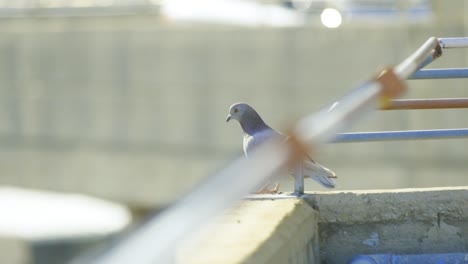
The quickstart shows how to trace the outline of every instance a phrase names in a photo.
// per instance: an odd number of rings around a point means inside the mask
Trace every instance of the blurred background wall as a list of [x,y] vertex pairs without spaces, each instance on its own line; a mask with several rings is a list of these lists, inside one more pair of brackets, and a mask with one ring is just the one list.
[[[122,202],[134,207],[164,206],[241,153],[242,134],[237,123],[224,123],[230,104],[240,101],[251,103],[272,127],[283,131],[296,120],[325,106],[386,66],[400,62],[431,36],[450,37],[468,36],[468,1],[427,1],[430,11],[422,21],[413,22],[410,15],[396,16],[382,24],[377,20],[356,20],[345,16],[342,27],[331,29],[319,25],[319,15],[311,14],[304,26],[274,27],[268,25],[244,26],[209,22],[196,23],[175,20],[161,12],[158,5],[137,5],[127,9],[124,5],[106,9],[56,9],[51,13],[46,9],[9,9],[0,14],[0,167],[0,184],[90,194]],[[339,175],[339,190],[468,185],[466,173],[468,140],[432,140],[428,141],[329,144],[317,153],[316,159]],[[412,110],[408,111],[374,112],[355,127],[355,131],[395,130],[468,127],[467,110]],[[464,97],[468,95],[467,80],[409,80],[407,98]],[[468,67],[468,52],[460,49],[448,51],[430,67]],[[323,190],[317,184],[307,181],[306,190]],[[286,184],[284,191],[293,190]]]

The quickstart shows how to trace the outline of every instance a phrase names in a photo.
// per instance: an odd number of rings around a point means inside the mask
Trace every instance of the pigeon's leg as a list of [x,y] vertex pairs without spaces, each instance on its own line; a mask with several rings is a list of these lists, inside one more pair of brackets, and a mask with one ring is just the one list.
[[278,193],[279,191],[280,183],[279,182],[275,184],[275,186],[272,190],[274,193]]
[[280,183],[275,183],[275,187],[272,189],[270,189],[268,188],[270,184],[268,182],[267,184],[263,186],[260,190],[255,193],[258,194],[277,194],[279,189]]
[[304,182],[302,162],[298,162],[294,170],[294,191],[294,195],[298,195],[299,196],[303,194],[304,194]]

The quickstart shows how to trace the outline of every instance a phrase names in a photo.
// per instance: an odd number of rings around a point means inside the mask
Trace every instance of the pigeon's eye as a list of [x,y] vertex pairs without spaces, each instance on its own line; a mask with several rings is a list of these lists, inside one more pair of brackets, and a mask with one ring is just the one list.
[[240,110],[236,109],[238,108],[234,108],[233,112],[236,113]]

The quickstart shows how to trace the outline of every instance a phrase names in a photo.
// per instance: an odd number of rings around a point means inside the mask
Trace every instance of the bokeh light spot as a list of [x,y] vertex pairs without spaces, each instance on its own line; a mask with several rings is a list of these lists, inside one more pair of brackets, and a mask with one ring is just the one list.
[[325,8],[321,14],[321,21],[323,25],[329,28],[336,28],[340,26],[342,22],[342,18],[341,13],[337,10],[333,8]]

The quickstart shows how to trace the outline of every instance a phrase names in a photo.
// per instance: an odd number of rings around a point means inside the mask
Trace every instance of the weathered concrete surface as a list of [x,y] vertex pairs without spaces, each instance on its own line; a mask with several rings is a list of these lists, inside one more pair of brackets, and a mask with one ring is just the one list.
[[408,189],[400,190],[336,192],[320,193],[309,195],[305,198],[310,204],[320,212],[319,222],[321,262],[326,263],[345,263],[354,256],[360,254],[391,253],[402,254],[468,252],[468,187],[462,187],[450,188]]
[[388,253],[403,254],[468,252],[468,187],[414,189],[331,192],[320,192],[305,195],[300,199],[284,195],[268,196],[253,196],[245,200],[237,207],[228,211],[211,226],[199,231],[199,236],[183,243],[177,257],[177,263],[320,263],[347,263],[352,257],[362,254],[384,254]]
[[318,263],[318,238],[317,233],[318,213],[302,200],[297,198],[279,199],[283,196],[271,196],[267,199],[260,197],[243,201],[239,206],[227,212],[211,226],[205,228],[199,232],[200,235],[182,244],[177,257],[177,263],[201,264],[220,263],[313,263]]

